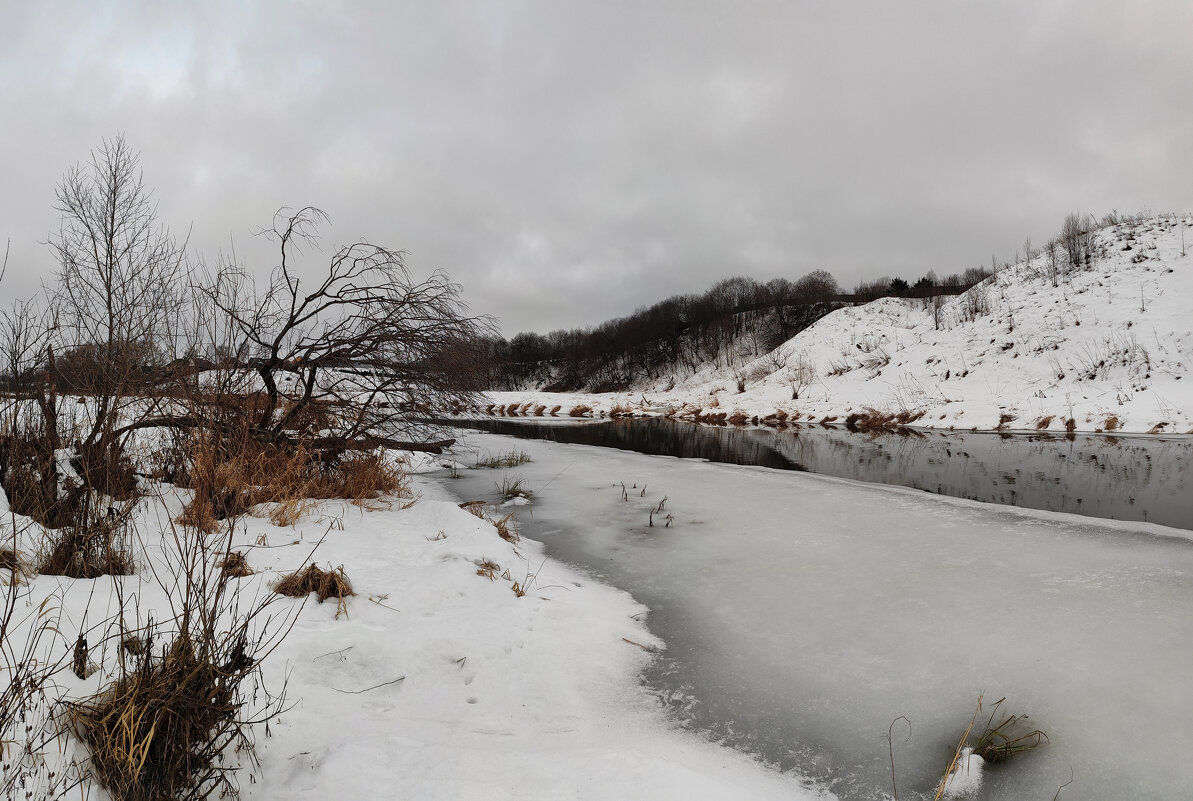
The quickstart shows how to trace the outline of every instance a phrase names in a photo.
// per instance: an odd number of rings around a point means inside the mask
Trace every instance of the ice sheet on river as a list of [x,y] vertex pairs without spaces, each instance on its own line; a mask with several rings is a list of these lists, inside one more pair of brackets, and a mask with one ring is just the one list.
[[[651,627],[669,646],[647,676],[684,720],[800,772],[827,779],[841,798],[873,798],[891,789],[886,736],[891,722],[901,714],[912,721],[911,739],[896,729],[894,750],[900,797],[932,790],[983,691],[988,702],[1006,695],[1008,712],[1027,713],[1051,742],[1005,767],[988,767],[979,798],[1049,798],[1073,776],[1062,798],[1178,798],[1193,786],[1193,695],[1188,689],[1193,641],[1193,541],[1177,530],[1006,508],[824,477],[477,434],[466,437],[466,445],[484,452],[527,451],[534,461],[508,470],[466,470],[446,485],[463,498],[492,498],[503,476],[521,476],[535,503],[517,512],[527,535],[544,540],[555,557],[583,565],[651,606]],[[462,449],[454,458],[474,464]]]

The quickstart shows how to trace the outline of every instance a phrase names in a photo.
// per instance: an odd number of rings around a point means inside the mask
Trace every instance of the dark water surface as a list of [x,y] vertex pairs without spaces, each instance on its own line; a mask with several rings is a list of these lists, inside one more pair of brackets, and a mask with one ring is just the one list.
[[714,427],[663,419],[646,418],[582,423],[489,419],[450,422],[454,425],[518,437],[622,449],[648,454],[812,472],[875,483],[894,484],[972,500],[1119,520],[1144,521],[1193,531],[1193,437],[1077,435],[1073,437],[1026,434],[909,431],[871,435],[821,427],[792,430]]

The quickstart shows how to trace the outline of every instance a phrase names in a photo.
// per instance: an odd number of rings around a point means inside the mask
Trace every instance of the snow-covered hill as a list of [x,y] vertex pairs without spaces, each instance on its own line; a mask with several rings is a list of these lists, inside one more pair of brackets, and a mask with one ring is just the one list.
[[818,422],[833,418],[862,426],[892,419],[933,428],[1176,433],[1193,433],[1193,335],[1193,222],[1192,216],[1166,216],[1124,221],[1091,233],[1089,262],[1069,268],[1064,247],[1011,265],[961,295],[925,300],[889,298],[831,313],[772,352],[733,368],[704,367],[688,377],[676,376],[629,392],[598,395],[492,392],[490,414],[548,414],[558,404],[560,416],[583,404],[597,414],[665,414],[716,422],[738,420]]

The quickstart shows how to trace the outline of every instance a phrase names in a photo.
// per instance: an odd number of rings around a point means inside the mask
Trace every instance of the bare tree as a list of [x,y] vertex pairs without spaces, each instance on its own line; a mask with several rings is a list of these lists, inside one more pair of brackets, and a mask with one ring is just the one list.
[[932,311],[935,330],[940,330],[942,318],[942,312],[944,305],[946,296],[938,292],[931,297],[930,302]]
[[1089,249],[1093,222],[1089,215],[1083,215],[1078,212],[1068,214],[1063,223],[1058,239],[1066,250],[1070,265],[1075,269],[1080,269],[1091,255]]
[[223,266],[198,290],[239,341],[234,350],[252,355],[241,375],[254,375],[260,388],[252,408],[251,435],[264,442],[294,441],[299,428],[314,417],[320,421],[320,436],[305,441],[318,450],[370,449],[378,446],[427,448],[425,427],[416,420],[453,397],[463,399],[480,388],[484,373],[478,350],[493,327],[487,318],[469,316],[458,287],[440,272],[416,281],[406,267],[402,253],[361,240],[334,252],[325,275],[307,287],[295,262],[307,249],[317,249],[317,229],[329,219],[319,209],[308,207],[295,212],[280,211],[267,235],[277,243],[280,261],[262,292],[252,292],[247,274],[237,266]]
[[[138,156],[121,136],[103,141],[87,162],[70,168],[56,190],[57,210],[62,214],[59,230],[49,241],[59,263],[55,284],[46,288],[52,340],[44,353],[46,379],[41,395],[70,391],[91,396],[94,406],[79,435],[80,456],[94,455],[108,462],[117,457],[121,444],[118,430],[128,421],[130,406],[137,405],[139,414],[145,414],[146,386],[161,376],[160,369],[173,350],[172,337],[178,324],[180,285],[184,283],[184,246],[159,224],[156,205],[143,179]],[[47,428],[56,427],[56,421],[47,420]]]
[[1047,256],[1047,261],[1046,268],[1049,279],[1053,287],[1057,287],[1059,283],[1059,278],[1061,270],[1058,254],[1059,242],[1055,239],[1050,239],[1045,246],[1045,252]]

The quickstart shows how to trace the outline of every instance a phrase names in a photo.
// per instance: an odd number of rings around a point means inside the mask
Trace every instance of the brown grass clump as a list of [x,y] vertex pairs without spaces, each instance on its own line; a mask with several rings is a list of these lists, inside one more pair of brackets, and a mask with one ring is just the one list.
[[365,508],[377,501],[384,508],[383,496],[411,497],[403,470],[380,454],[317,454],[300,445],[296,447],[261,443],[246,437],[235,443],[222,442],[206,436],[191,443],[189,472],[180,478],[180,484],[194,490],[194,496],[178,520],[206,532],[214,531],[221,521],[249,513],[260,504],[275,504],[269,512],[270,519],[278,526],[292,526],[312,508],[316,499],[342,498]]
[[230,578],[241,578],[253,575],[254,572],[249,565],[243,553],[239,552],[230,552],[221,562],[219,566],[223,574]]
[[915,412],[904,410],[897,413],[885,413],[869,407],[861,412],[854,412],[847,416],[844,422],[846,429],[852,432],[879,433],[892,432],[906,434],[911,432],[906,427],[923,416],[923,411]]
[[535,406],[533,412],[535,416],[543,416],[546,409],[545,405],[540,404]]
[[739,411],[736,411],[727,418],[727,422],[736,426],[743,426],[750,422],[750,417],[743,412]]
[[491,580],[495,580],[500,569],[500,565],[493,561],[488,559],[484,559],[476,562],[477,567],[476,574],[480,576],[486,577]]
[[221,778],[224,769],[216,764],[225,746],[236,738],[238,702],[236,685],[253,664],[241,649],[238,657],[218,666],[198,655],[190,638],[180,636],[162,656],[154,658],[144,649],[134,668],[93,698],[69,706],[68,721],[75,735],[90,748],[89,771],[114,797],[130,801],[160,801],[167,799],[207,797],[203,790]]
[[1048,428],[1055,416],[1048,415],[1050,416],[1045,416],[1039,419],[1036,424],[1036,430],[1043,430]]
[[113,508],[101,511],[94,508],[94,496],[87,495],[77,522],[49,532],[45,543],[37,557],[36,568],[39,573],[77,578],[94,578],[104,575],[120,576],[134,574],[135,567],[132,557],[124,544],[130,506],[126,505],[119,511]]
[[1071,433],[1075,432],[1076,428],[1076,422],[1074,418],[1070,417],[1065,422],[1065,428],[1067,432]]
[[561,405],[555,405],[549,412],[550,416],[557,416],[557,413],[561,410]]
[[614,418],[631,417],[633,411],[630,406],[618,403],[614,405],[609,412],[609,417]]
[[1122,422],[1114,415],[1106,417],[1103,427],[1105,431],[1113,431],[1118,429]]
[[569,412],[569,416],[574,417],[580,417],[591,414],[593,410],[590,406],[580,404],[573,407]]
[[317,594],[319,604],[332,597],[339,600],[356,594],[342,566],[329,570],[323,570],[313,563],[301,570],[284,576],[273,588],[276,593],[290,597],[303,598],[313,592]]

